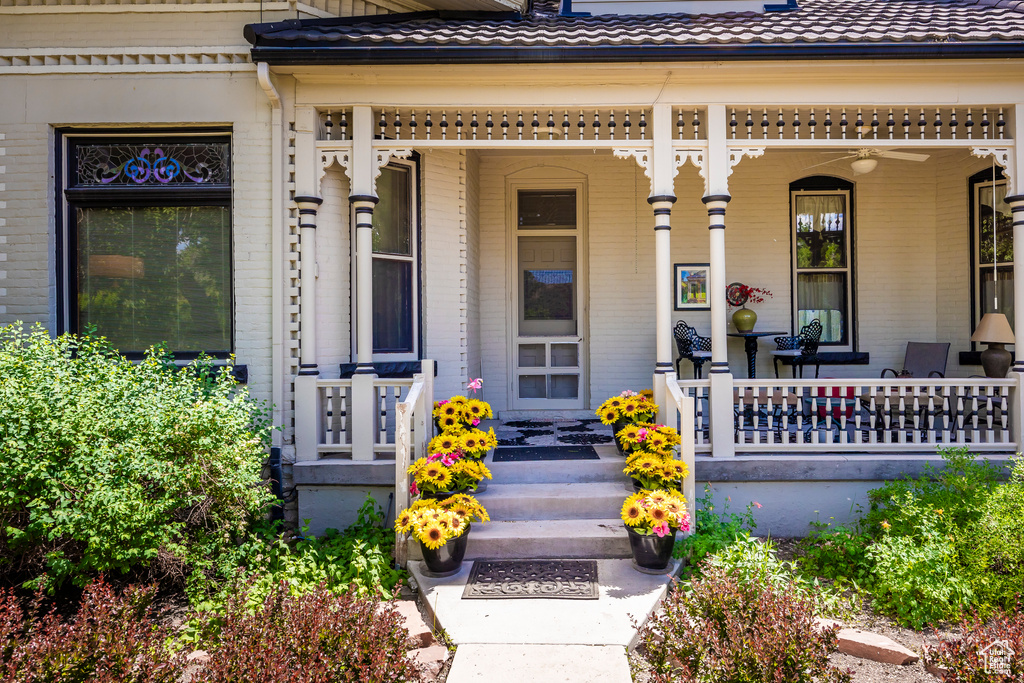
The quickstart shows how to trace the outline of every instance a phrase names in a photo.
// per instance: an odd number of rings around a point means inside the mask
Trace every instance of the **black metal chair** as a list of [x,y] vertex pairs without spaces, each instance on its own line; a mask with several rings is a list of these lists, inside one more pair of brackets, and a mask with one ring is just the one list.
[[912,377],[921,378],[944,377],[950,343],[943,343],[907,342],[903,368],[900,372],[890,368],[883,369],[880,377],[885,377],[887,372],[891,373],[895,377]]
[[681,376],[681,362],[684,358],[693,364],[695,378],[701,378],[703,364],[711,359],[711,352],[712,346],[710,338],[700,336],[693,327],[689,326],[685,321],[678,321],[674,329],[674,335],[679,355],[676,361],[677,376]]
[[[779,376],[779,359],[784,358],[798,359],[812,356],[817,353],[823,329],[819,320],[815,319],[801,328],[798,336],[782,336],[774,338],[778,348],[773,353],[773,362],[777,379]],[[794,378],[797,372],[797,363],[793,363]],[[800,368],[802,376],[802,364]]]

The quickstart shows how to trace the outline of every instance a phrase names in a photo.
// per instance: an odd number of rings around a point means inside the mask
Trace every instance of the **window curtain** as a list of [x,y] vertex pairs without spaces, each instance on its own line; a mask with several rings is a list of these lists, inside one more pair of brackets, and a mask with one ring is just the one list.
[[845,210],[845,198],[840,195],[802,195],[797,198],[798,232],[823,231],[840,231],[845,230],[844,220]]

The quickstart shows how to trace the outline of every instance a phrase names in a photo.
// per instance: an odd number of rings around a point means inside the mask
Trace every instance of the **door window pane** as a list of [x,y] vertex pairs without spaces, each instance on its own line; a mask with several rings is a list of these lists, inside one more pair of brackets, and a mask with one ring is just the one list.
[[796,220],[797,268],[844,268],[847,264],[846,246],[847,236],[845,197],[841,195],[796,195]]
[[576,190],[518,190],[519,229],[576,229]]
[[93,324],[119,351],[142,351],[154,344],[166,343],[170,350],[185,352],[225,352],[231,350],[231,262],[230,210],[222,206],[167,206],[155,207],[83,208],[76,209],[78,249],[77,260],[78,332]]
[[842,342],[844,338],[845,323],[844,316],[845,307],[846,275],[842,273],[799,273],[797,283],[798,315],[797,326],[802,327],[815,319],[819,320],[823,328],[821,342]]
[[519,344],[519,356],[518,363],[519,367],[546,367],[545,344]]
[[410,168],[389,166],[384,168],[377,184],[378,202],[373,213],[373,252],[380,253],[411,256],[413,244],[412,235],[412,217],[410,207],[411,184]]
[[384,259],[380,258],[373,261],[373,344],[375,352],[410,352],[414,351],[413,338],[413,302],[412,297],[413,275],[413,266],[412,261]]
[[524,320],[573,320],[573,270],[525,270],[523,274]]
[[547,379],[546,375],[523,375],[519,377],[519,398],[528,399],[538,398],[541,399],[546,398],[546,383]]
[[578,344],[551,344],[551,367],[576,367],[579,365],[578,356]]
[[550,395],[551,399],[576,399],[578,396],[578,390],[579,380],[578,375],[550,375],[550,382],[551,386]]

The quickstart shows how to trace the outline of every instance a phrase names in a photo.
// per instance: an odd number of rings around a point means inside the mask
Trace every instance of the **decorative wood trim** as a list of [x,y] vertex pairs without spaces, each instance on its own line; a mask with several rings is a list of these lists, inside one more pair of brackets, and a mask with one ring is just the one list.
[[375,146],[375,157],[374,159],[375,167],[372,180],[375,182],[377,178],[382,174],[382,169],[389,164],[392,158],[401,159],[406,159],[413,154],[413,149],[407,147],[397,148],[381,147]]
[[971,154],[982,159],[988,156],[994,157],[994,161],[1002,168],[1003,174],[1008,182],[1008,187],[1012,187],[1014,171],[1012,161],[1013,147],[971,147]]
[[621,148],[613,149],[613,154],[616,158],[627,159],[631,157],[635,159],[649,181],[653,181],[653,150],[649,147],[639,147],[635,148]]
[[248,48],[233,46],[209,46],[202,47],[73,48],[69,49],[43,48],[12,49],[0,51],[0,74],[27,73],[79,73],[116,71],[127,72],[150,72],[255,71],[256,67],[250,60]]
[[727,177],[732,175],[733,169],[742,159],[745,156],[752,158],[761,157],[765,151],[765,146],[757,146],[755,147],[737,147],[728,149],[729,159]]

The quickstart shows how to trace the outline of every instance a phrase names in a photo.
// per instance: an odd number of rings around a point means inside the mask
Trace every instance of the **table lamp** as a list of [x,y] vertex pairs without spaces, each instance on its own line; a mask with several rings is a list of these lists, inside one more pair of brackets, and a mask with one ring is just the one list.
[[981,353],[981,362],[987,377],[992,378],[1004,378],[1011,364],[1012,355],[1003,345],[1015,343],[1014,334],[1005,315],[1001,313],[986,313],[983,317],[971,338],[972,342],[986,343],[989,347]]

